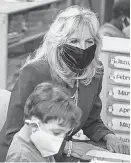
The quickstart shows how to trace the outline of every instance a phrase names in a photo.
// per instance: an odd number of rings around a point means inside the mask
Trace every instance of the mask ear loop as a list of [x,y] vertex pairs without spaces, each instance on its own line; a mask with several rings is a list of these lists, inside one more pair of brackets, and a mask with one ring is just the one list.
[[[38,122],[38,121],[25,120],[25,123],[30,124],[36,124],[38,126],[39,130],[41,130],[40,127],[39,123]],[[32,133],[33,133],[33,132],[32,131]]]

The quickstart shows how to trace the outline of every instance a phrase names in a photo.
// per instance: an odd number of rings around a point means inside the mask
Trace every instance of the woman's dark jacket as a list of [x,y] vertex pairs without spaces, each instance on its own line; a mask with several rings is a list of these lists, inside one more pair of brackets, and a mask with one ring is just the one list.
[[[15,84],[14,88],[12,92],[7,115],[7,119],[5,124],[0,133],[0,162],[5,161],[6,154],[8,150],[10,144],[13,138],[14,134],[20,130],[20,129],[24,124],[23,118],[24,114],[24,106],[27,99],[34,89],[39,83],[44,82],[51,81],[52,79],[50,75],[49,65],[45,62],[46,61],[41,60],[28,65],[21,71],[20,75]],[[105,135],[111,132],[105,126],[102,121],[100,117],[101,110],[102,108],[102,104],[99,95],[101,90],[102,84],[102,75],[98,78],[94,77],[92,81],[88,86],[84,86],[84,85],[80,83],[79,90],[79,96],[78,105],[82,110],[83,111],[82,120],[79,128],[73,132],[76,133],[79,129],[83,129],[84,134],[92,140],[97,142]],[[72,93],[73,94],[77,88],[73,87],[75,88],[68,87]]]

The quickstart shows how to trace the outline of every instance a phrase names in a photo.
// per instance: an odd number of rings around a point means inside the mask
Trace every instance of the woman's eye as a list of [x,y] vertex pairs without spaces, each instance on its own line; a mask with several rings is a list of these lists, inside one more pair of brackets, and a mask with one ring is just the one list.
[[70,43],[74,44],[78,43],[78,42],[77,38],[76,40],[71,40]]
[[92,44],[94,44],[94,41],[89,41],[88,39],[87,43]]

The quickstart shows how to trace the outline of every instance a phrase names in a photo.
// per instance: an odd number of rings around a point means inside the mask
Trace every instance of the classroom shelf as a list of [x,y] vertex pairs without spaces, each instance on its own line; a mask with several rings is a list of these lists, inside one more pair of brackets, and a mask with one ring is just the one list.
[[[0,84],[0,88],[5,89],[7,89],[7,72],[8,54],[8,50],[15,47],[43,37],[50,25],[52,16],[56,15],[57,11],[57,10],[61,9],[65,8],[70,5],[70,0],[39,0],[36,2],[17,2],[19,1],[14,2],[10,2],[3,0],[1,0],[0,3],[0,47],[1,51],[0,62],[0,69],[1,77]],[[33,24],[31,23],[29,28],[28,30],[23,32],[23,34],[17,26],[16,37],[13,38],[10,31],[10,19],[12,15],[16,16],[23,13],[28,14],[26,13],[32,14],[33,11],[35,15],[36,10],[40,12],[42,12],[41,17],[39,17],[39,13],[36,14],[36,18],[33,14],[30,21],[30,22],[34,21],[35,22],[35,19],[38,24],[34,23]],[[39,25],[39,22],[37,22],[37,18],[41,20],[44,22]],[[47,20],[43,21],[43,17],[42,15],[46,16]],[[61,4],[62,1],[62,8],[57,7],[57,5]],[[16,26],[19,25],[15,19]],[[21,23],[19,18],[17,18],[19,22],[20,23]],[[47,6],[51,6],[51,8],[49,7]]]
[[10,14],[26,10],[31,9],[38,7],[42,7],[41,6],[56,2],[61,1],[59,0],[39,0],[36,2],[14,2],[0,1],[0,13]]
[[109,37],[103,37],[102,47],[102,51],[100,55],[100,60],[102,61],[104,68],[104,73],[102,85],[102,90],[100,95],[102,102],[102,108],[101,117],[105,125],[117,135],[120,139],[126,143],[130,143],[130,135],[129,131],[130,125],[130,77],[130,39],[121,38]]
[[44,35],[46,32],[48,28],[45,29],[41,28],[43,29],[38,29],[38,33],[37,31],[32,31],[24,34],[24,36],[22,36],[20,40],[16,42],[8,44],[8,48],[10,48],[23,44],[36,39],[41,37],[44,36]]

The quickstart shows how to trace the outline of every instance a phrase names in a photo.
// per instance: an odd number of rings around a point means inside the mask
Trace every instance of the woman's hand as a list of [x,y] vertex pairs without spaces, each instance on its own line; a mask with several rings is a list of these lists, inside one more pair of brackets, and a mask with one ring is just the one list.
[[111,152],[120,153],[124,154],[128,154],[129,156],[130,152],[130,146],[126,143],[125,143],[119,139],[119,138],[112,134],[108,134],[106,135],[105,135],[104,139],[106,142],[107,149]]
[[[100,147],[94,146],[94,145],[83,142],[71,142],[73,143],[72,148],[71,156],[75,157],[76,158],[80,158],[84,160],[89,160],[87,159],[91,160],[90,159],[86,154],[88,151],[92,150],[107,151],[107,150]],[[66,155],[68,151],[68,143],[67,141],[65,148],[64,152],[65,152]]]

